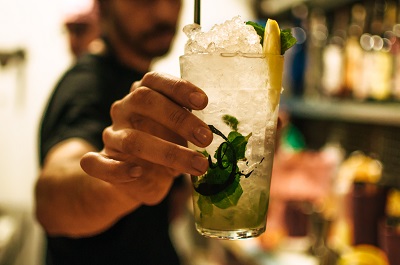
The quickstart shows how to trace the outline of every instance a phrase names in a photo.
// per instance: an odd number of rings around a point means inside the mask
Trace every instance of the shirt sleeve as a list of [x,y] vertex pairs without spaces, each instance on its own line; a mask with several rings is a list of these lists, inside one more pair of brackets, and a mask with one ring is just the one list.
[[105,101],[101,88],[101,80],[97,79],[95,74],[91,71],[75,69],[67,73],[61,80],[57,86],[50,100],[43,119],[41,129],[41,162],[43,162],[44,158],[50,149],[59,142],[72,138],[80,138],[90,143],[100,150],[103,146],[102,139],[102,133],[105,127],[111,123],[109,113],[110,103]]

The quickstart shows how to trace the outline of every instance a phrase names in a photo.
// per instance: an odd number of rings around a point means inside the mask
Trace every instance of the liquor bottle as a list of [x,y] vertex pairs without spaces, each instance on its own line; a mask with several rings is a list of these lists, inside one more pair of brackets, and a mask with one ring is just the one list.
[[394,59],[393,68],[394,66],[393,73],[393,80],[392,95],[394,100],[400,101],[400,24],[395,24],[393,27],[393,32],[395,36],[396,41],[394,43],[392,47],[393,61]]
[[392,81],[393,59],[392,55],[390,54],[391,44],[389,39],[385,38],[385,32],[390,28],[390,24],[394,25],[394,21],[396,12],[396,6],[391,1],[379,0],[375,0],[374,10],[371,22],[371,26],[372,42],[373,42],[372,49],[369,54],[371,61],[370,67],[371,67],[369,76],[370,80],[369,97],[374,100],[382,101],[390,98],[392,91]]
[[395,22],[392,29],[393,35],[392,47],[391,51],[393,55],[393,78],[392,95],[394,100],[400,100],[400,0],[398,0],[397,3],[397,16]]
[[322,67],[323,71],[321,81],[321,85],[323,93],[329,96],[339,96],[343,95],[344,87],[343,79],[344,77],[344,47],[347,35],[346,30],[348,24],[349,16],[349,9],[350,8],[346,7],[341,9],[336,10],[333,15],[333,23],[331,32],[328,43],[323,50],[322,55]]
[[300,97],[306,94],[305,90],[310,88],[305,84],[306,59],[310,57],[308,53],[307,46],[309,43],[307,40],[306,33],[308,21],[308,13],[309,11],[307,6],[303,4],[296,5],[292,9],[293,21],[293,33],[297,39],[296,45],[292,48],[290,52],[291,62],[289,70],[291,80],[290,81],[290,85],[292,96],[296,97]]
[[344,49],[344,54],[345,58],[344,63],[345,70],[344,81],[344,91],[343,93],[347,96],[354,96],[359,99],[365,99],[362,95],[366,93],[359,94],[359,91],[366,91],[365,85],[369,82],[364,83],[365,79],[363,75],[364,70],[364,53],[360,45],[360,38],[364,31],[367,11],[363,4],[355,4],[351,10],[351,20],[347,32],[347,38]]
[[325,11],[319,8],[315,8],[310,11],[308,22],[307,41],[307,67],[305,73],[305,79],[306,89],[305,93],[307,97],[313,97],[321,95],[321,86],[322,64],[321,56],[323,49],[326,45],[328,36],[328,32],[326,24],[326,20]]

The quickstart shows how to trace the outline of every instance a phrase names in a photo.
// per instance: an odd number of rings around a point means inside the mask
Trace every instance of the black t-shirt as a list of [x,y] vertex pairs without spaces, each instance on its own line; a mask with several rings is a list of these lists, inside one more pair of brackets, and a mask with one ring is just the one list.
[[[42,165],[47,152],[56,144],[68,138],[79,137],[89,142],[101,150],[103,146],[102,139],[102,130],[111,124],[109,111],[112,103],[127,94],[133,81],[140,80],[143,75],[122,65],[111,55],[104,56],[86,55],[60,79],[47,107],[41,126],[40,137],[40,161]],[[122,218],[108,230],[96,236],[83,238],[51,237],[47,235],[47,264],[57,265],[61,264],[70,265],[80,264],[85,265],[136,265],[170,265],[179,264],[179,261],[169,237],[168,208],[168,197],[159,204],[151,207],[143,206]]]

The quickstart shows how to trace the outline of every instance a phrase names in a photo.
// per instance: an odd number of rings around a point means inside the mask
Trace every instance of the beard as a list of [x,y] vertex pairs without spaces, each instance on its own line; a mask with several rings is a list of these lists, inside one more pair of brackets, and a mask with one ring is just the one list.
[[176,24],[172,25],[171,23],[159,23],[155,24],[149,29],[145,31],[137,33],[130,31],[126,25],[116,17],[114,20],[114,29],[121,40],[132,50],[136,53],[138,53],[142,56],[152,59],[167,54],[170,49],[173,38],[176,32]]

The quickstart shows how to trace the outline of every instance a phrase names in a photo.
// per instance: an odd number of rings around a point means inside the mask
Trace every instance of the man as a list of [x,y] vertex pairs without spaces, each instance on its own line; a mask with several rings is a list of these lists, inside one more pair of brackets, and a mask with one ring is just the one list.
[[47,107],[41,126],[40,145],[41,172],[36,184],[35,194],[37,219],[46,231],[48,241],[47,252],[47,264],[108,264],[169,264],[180,264],[168,234],[168,204],[170,187],[179,185],[176,178],[180,173],[201,174],[207,170],[207,160],[200,154],[185,147],[187,141],[205,147],[212,141],[212,133],[204,123],[191,114],[190,109],[203,109],[207,104],[207,97],[199,88],[180,79],[155,73],[147,73],[152,59],[167,53],[174,35],[181,4],[181,0],[99,0],[101,26],[105,48],[100,54],[89,54],[82,57],[60,80]]
[[67,31],[68,43],[71,54],[73,55],[75,59],[81,56],[91,50],[97,48],[94,41],[98,38],[100,33],[97,3],[96,0],[66,0],[64,2],[63,23]]

